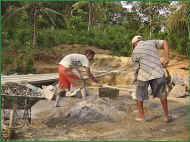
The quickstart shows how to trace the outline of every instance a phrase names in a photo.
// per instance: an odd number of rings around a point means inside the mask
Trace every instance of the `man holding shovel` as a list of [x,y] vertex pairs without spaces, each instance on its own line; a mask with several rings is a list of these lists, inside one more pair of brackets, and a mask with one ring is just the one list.
[[[80,69],[78,68],[83,67],[84,67],[89,77],[90,78],[95,82],[97,82],[96,78],[94,76],[91,72],[90,67],[90,62],[93,61],[95,54],[95,52],[94,51],[89,49],[90,50],[86,50],[84,55],[82,54],[70,54],[64,57],[59,63],[58,71],[59,73],[59,79],[58,88],[66,93],[66,91],[68,91],[74,86],[76,86],[76,82],[79,80],[84,78],[81,78]],[[57,107],[58,105],[59,97],[60,97],[59,93],[60,91],[59,91],[57,96],[56,98],[56,102],[55,106]],[[85,87],[84,85],[83,87]]]
[[[148,99],[148,87],[150,84],[151,90],[152,88],[153,97],[157,97],[160,98],[160,102],[161,102],[164,113],[164,121],[167,122],[171,121],[171,118],[168,113],[167,93],[166,88],[166,80],[164,74],[164,67],[168,64],[169,60],[169,49],[167,41],[163,40],[148,40],[144,41],[142,36],[134,36],[132,40],[132,45],[134,49],[132,55],[132,59],[135,69],[135,81],[137,85],[136,87],[136,91],[137,105],[139,113],[139,116],[135,119],[138,121],[146,121],[147,119],[145,118],[143,105],[143,101]],[[164,50],[164,59],[160,60],[158,49],[160,49],[163,48]]]

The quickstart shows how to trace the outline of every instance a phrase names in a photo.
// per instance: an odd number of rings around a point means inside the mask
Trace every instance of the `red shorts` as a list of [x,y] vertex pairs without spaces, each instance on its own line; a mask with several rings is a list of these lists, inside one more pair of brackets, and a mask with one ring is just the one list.
[[79,77],[73,74],[71,69],[67,68],[66,69],[63,65],[59,65],[58,69],[59,77],[59,87],[62,89],[69,89],[70,91],[71,85],[74,86],[75,86],[75,81],[80,79],[79,78]]

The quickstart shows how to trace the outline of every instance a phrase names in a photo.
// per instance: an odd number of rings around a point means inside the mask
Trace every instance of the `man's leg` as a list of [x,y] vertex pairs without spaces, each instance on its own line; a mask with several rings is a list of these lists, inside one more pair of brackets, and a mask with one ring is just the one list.
[[56,96],[55,107],[59,107],[59,101],[61,96],[61,92],[62,94],[64,92],[65,94],[65,89],[70,87],[69,80],[68,82],[67,76],[67,72],[64,66],[60,65],[59,65],[58,69],[59,77],[59,81],[56,87],[57,87],[56,94]]
[[170,120],[169,113],[168,112],[168,108],[167,97],[163,98],[160,98],[160,102],[161,102],[164,113],[164,114],[165,120],[164,118],[165,122],[169,122]]
[[138,113],[138,118],[135,119],[139,121],[144,121],[145,119],[145,117],[143,105],[143,101],[148,99],[148,88],[149,82],[147,81],[139,81],[138,79],[137,83],[136,94],[137,102],[137,106],[139,114]]
[[143,105],[143,101],[138,101],[137,99],[137,106],[139,114],[139,118],[143,120],[145,120],[144,110]]
[[60,107],[59,102],[61,98],[62,97],[66,95],[66,90],[62,89],[61,90],[60,88],[56,94],[55,107],[59,107],[59,105]]
[[56,96],[55,107],[59,107],[60,94],[57,94]]
[[165,77],[160,78],[156,79],[155,79],[151,81],[151,85],[150,83],[154,96],[160,98],[160,101],[163,109],[165,120],[164,118],[165,122],[167,122],[171,121],[171,117],[169,117],[168,104],[167,98],[166,83]]

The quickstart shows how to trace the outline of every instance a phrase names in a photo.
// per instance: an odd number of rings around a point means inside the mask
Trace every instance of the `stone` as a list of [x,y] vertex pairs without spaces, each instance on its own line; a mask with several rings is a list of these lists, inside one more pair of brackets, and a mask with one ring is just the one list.
[[173,76],[172,79],[172,83],[174,83],[176,85],[184,85],[185,83],[183,79],[177,76]]
[[2,87],[2,93],[5,95],[20,96],[27,96],[40,97],[41,95],[38,89],[39,88],[29,84],[22,84],[9,82],[9,83],[4,84]]
[[56,93],[56,87],[52,85],[48,85],[50,86],[45,86],[41,87],[43,88],[41,91],[42,97],[43,95],[46,99],[51,100],[52,100],[54,96]]
[[183,85],[177,85],[179,84],[175,85],[169,94],[169,96],[178,98],[187,96],[188,94],[187,90],[186,92],[186,87]]

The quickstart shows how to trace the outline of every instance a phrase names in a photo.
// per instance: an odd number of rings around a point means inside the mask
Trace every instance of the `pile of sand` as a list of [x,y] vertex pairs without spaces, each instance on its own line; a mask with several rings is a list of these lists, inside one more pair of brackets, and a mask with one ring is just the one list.
[[[38,109],[38,115],[37,113],[35,114],[37,119],[39,119],[43,118],[46,125],[50,127],[55,127],[56,125],[60,126],[61,125],[67,125],[82,124],[100,122],[104,121],[108,121],[112,122],[119,121],[126,117],[128,113],[128,106],[130,102],[128,98],[123,96],[122,98],[119,97],[114,99],[106,98],[101,98],[96,95],[91,95],[92,96],[88,96],[86,99],[68,98],[62,98],[61,103],[62,107],[55,108],[51,107],[48,109],[40,111]],[[47,102],[46,102],[40,107],[47,106]],[[39,108],[39,106],[35,108]]]

